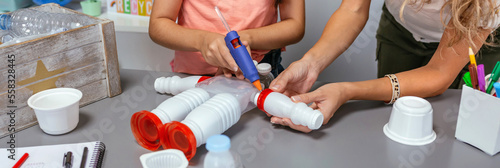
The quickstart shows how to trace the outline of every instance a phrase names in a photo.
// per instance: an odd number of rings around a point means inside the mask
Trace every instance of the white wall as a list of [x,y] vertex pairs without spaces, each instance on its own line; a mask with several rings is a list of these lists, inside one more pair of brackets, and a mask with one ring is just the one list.
[[164,71],[171,72],[170,62],[174,56],[174,51],[164,47],[157,44],[152,41],[147,33],[123,32],[117,31],[116,36],[118,55],[119,62],[120,68],[125,69],[153,70],[160,71]]
[[[376,69],[375,54],[376,42],[375,35],[380,17],[383,0],[372,0],[370,13],[370,17],[365,27],[352,46],[326,69],[320,75],[318,79],[320,81],[332,82],[345,81],[356,81],[376,78]],[[162,47],[152,42],[147,33],[140,33],[118,32],[116,34],[120,67],[126,69],[143,69],[165,71],[171,71],[169,63],[173,57],[174,51]],[[283,58],[282,64],[286,67],[292,62],[301,58],[314,44],[319,38],[327,21],[333,12],[340,6],[341,0],[306,0],[306,32],[302,41],[296,44],[287,47],[287,51],[282,54]]]

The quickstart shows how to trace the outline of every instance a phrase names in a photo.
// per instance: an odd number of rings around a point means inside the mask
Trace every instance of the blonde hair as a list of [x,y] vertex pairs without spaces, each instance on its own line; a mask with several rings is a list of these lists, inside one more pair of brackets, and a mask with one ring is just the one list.
[[[446,45],[451,46],[457,43],[462,39],[466,38],[470,46],[476,47],[473,42],[474,38],[478,36],[480,31],[490,22],[494,22],[494,17],[498,12],[499,8],[496,3],[492,0],[446,0],[440,12],[442,24],[446,26],[443,15],[445,7],[448,8],[451,16],[449,23],[454,24],[455,34],[451,36],[451,41]],[[432,2],[429,0],[404,0],[403,4],[400,10],[400,17],[403,21],[403,10],[406,5],[413,5],[419,3],[419,8],[422,8],[424,4]],[[495,30],[490,34],[488,39],[484,41],[484,44],[491,46],[496,46],[494,36]],[[486,28],[492,28],[491,26]]]

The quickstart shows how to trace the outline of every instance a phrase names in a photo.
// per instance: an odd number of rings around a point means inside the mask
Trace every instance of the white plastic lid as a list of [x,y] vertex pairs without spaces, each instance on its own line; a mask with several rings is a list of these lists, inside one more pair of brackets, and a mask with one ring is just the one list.
[[258,64],[259,63],[255,60],[253,60],[254,65],[257,66]]
[[383,131],[386,136],[391,139],[402,144],[414,146],[417,146],[426,145],[433,142],[437,137],[437,135],[434,131],[429,135],[419,139],[410,139],[399,135],[393,132],[389,129],[389,124],[385,124],[383,128]]
[[164,150],[150,153],[144,154],[140,156],[141,163],[144,168],[185,168],[187,167],[189,162],[183,152],[177,149],[166,149],[168,150]]
[[413,96],[406,96],[398,99],[393,106],[393,109],[388,123],[384,125],[383,130],[384,134],[389,138],[397,142],[408,145],[416,146],[425,145],[431,143],[435,140],[437,136],[435,132],[432,128],[432,116],[433,110],[431,104],[426,100],[422,98]]
[[272,69],[271,65],[268,63],[259,63],[256,67],[258,71],[259,74],[263,75],[267,75]]
[[394,107],[400,109],[402,109],[403,112],[408,113],[410,114],[408,115],[425,115],[430,112],[432,112],[432,107],[430,103],[424,99],[418,97],[412,96],[404,96],[406,97],[402,97],[396,101],[398,103],[394,103]]
[[214,135],[208,138],[206,144],[206,149],[211,152],[217,152],[226,151],[230,149],[230,145],[231,146],[229,137],[225,136],[227,135]]

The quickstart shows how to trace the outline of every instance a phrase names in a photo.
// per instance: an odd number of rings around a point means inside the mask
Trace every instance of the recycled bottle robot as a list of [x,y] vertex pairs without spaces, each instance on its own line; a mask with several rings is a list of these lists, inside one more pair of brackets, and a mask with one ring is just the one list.
[[145,148],[151,150],[156,150],[161,146],[165,149],[175,148],[183,151],[189,161],[195,154],[197,148],[206,142],[208,137],[223,133],[237,122],[242,114],[252,109],[256,106],[263,111],[274,116],[290,118],[294,124],[303,125],[313,130],[317,129],[322,125],[324,117],[320,111],[314,110],[303,103],[294,103],[285,95],[266,89],[261,92],[247,81],[234,78],[228,78],[220,76],[215,77],[193,76],[182,78],[176,76],[164,78],[164,77],[156,79],[154,86],[155,90],[160,93],[166,93],[176,95],[161,103],[158,107],[150,111],[143,110],[135,113],[131,119],[131,128],[134,136],[138,143]]

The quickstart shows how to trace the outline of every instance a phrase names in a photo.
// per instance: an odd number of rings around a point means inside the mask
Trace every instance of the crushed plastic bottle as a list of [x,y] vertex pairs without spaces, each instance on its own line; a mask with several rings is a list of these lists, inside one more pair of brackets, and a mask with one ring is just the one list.
[[[20,9],[13,12],[9,14],[0,14],[0,29],[8,31],[9,38],[13,39],[36,35],[42,35],[40,34],[48,35],[88,25],[94,23],[95,21],[82,15],[73,14],[69,13],[54,13],[36,10],[27,8],[28,9]],[[8,41],[1,40],[5,43]],[[4,39],[3,35],[1,39]]]

